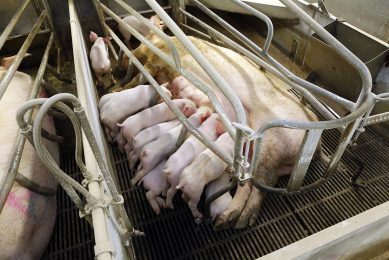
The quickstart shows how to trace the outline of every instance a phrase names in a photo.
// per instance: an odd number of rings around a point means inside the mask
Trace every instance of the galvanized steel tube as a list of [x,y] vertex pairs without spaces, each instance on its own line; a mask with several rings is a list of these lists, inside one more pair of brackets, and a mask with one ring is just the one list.
[[35,23],[31,31],[27,37],[19,51],[14,60],[3,77],[0,83],[0,105],[1,103],[1,99],[5,92],[7,88],[18,68],[20,64],[32,42],[39,30],[43,22],[47,15],[47,11],[45,10],[44,9],[39,17]]
[[[6,200],[11,189],[18,171],[26,138],[19,130],[19,131],[16,143],[16,148],[13,154],[9,168],[2,187],[0,187],[0,214],[4,206]],[[42,79],[44,74],[48,59],[49,53],[53,43],[53,34],[51,34],[39,68],[34,82],[32,88],[29,98],[30,99],[36,98],[37,94],[38,94]],[[32,110],[26,114],[26,120],[31,120]]]
[[355,105],[356,106],[354,109],[362,104],[371,90],[372,86],[372,78],[368,68],[364,63],[349,50],[333,36],[310,16],[296,5],[293,1],[289,0],[279,0],[295,13],[310,27],[326,42],[331,45],[336,52],[340,55],[358,71],[361,77],[362,83],[362,90]]
[[[83,102],[87,103],[89,101],[85,99],[85,92],[87,88],[85,85],[87,84],[86,79],[84,78],[82,65],[86,66],[84,61],[81,66],[82,54],[82,49],[81,45],[82,35],[76,12],[76,8],[74,4],[74,0],[68,0],[72,42],[74,61],[76,76],[78,94],[83,96]],[[108,234],[106,214],[102,208],[96,208],[91,211],[95,238],[95,248],[101,248],[109,244],[109,238]],[[99,182],[93,181],[88,184],[89,191],[98,198],[101,199],[102,195]],[[85,135],[84,138],[85,162],[90,167],[97,164],[91,156],[86,154],[91,150],[86,141]],[[112,254],[108,251],[96,253],[96,258],[100,260],[112,259]],[[97,105],[89,104],[89,107],[94,107],[91,109],[97,109]],[[93,171],[94,176],[98,174]]]
[[4,44],[16,25],[24,11],[30,1],[31,0],[25,0],[16,12],[12,18],[9,22],[7,26],[3,31],[1,34],[0,39],[0,50],[1,50]]

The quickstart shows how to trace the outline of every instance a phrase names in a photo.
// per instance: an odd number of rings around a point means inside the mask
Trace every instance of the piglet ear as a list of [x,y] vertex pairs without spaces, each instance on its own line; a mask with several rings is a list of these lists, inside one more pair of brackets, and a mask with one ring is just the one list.
[[105,38],[103,39],[106,44],[108,44],[112,38],[108,36],[107,37],[103,37]]
[[216,132],[217,136],[218,136],[222,135],[225,131],[224,125],[218,120],[217,119],[216,126]]
[[197,109],[194,107],[190,106],[186,106],[183,110],[184,111],[182,111],[185,116],[188,117],[195,113]]
[[89,38],[92,43],[96,41],[98,37],[98,36],[95,32],[91,31],[90,32]]

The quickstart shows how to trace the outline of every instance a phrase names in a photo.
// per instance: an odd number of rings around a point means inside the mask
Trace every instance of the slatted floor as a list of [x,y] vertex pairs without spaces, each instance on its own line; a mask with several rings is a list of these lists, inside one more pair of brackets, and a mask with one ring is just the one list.
[[[176,196],[175,201],[176,210],[163,210],[160,216],[155,215],[149,206],[141,187],[130,189],[128,184],[131,178],[127,162],[124,155],[113,149],[114,158],[125,200],[126,208],[136,228],[145,232],[148,236],[141,238],[135,238],[134,243],[135,253],[139,259],[250,259],[262,256],[364,211],[389,200],[389,145],[372,131],[368,129],[360,138],[358,142],[360,146],[352,153],[365,163],[363,173],[361,177],[367,184],[366,188],[352,188],[349,184],[350,175],[357,166],[353,160],[347,157],[342,159],[342,165],[331,180],[318,190],[303,195],[288,197],[269,195],[266,200],[255,226],[241,230],[230,230],[214,232],[211,225],[196,226],[193,221],[189,210],[182,200]],[[78,212],[61,190],[58,197],[59,208],[56,227],[50,244],[45,255],[44,259],[93,259],[93,233],[84,220],[78,220]],[[334,130],[324,132],[324,149],[326,153],[333,151],[338,139],[338,133]],[[77,170],[71,154],[63,154],[61,160],[61,168],[77,176]],[[319,164],[314,164],[310,167],[306,183],[316,180],[323,170],[323,166]],[[278,185],[283,186],[287,184],[287,178],[279,180]]]

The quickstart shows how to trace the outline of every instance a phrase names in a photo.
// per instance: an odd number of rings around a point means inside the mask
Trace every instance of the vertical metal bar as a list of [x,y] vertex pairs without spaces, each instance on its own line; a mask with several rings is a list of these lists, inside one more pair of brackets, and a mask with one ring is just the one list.
[[174,21],[178,24],[179,24],[181,29],[184,29],[183,25],[187,24],[186,23],[186,17],[180,12],[179,8],[185,9],[185,1],[183,0],[169,0],[169,3],[171,7],[172,17]]
[[43,22],[47,15],[47,12],[48,11],[44,10],[39,17],[35,23],[32,29],[19,51],[16,57],[3,77],[0,83],[0,101],[13,77],[17,70],[23,58],[31,44],[34,38],[38,32]]
[[309,130],[305,135],[299,153],[297,157],[298,159],[295,164],[293,171],[289,179],[287,190],[290,191],[297,191],[301,186],[313,156],[315,152],[323,131],[321,128],[317,130]]
[[345,129],[341,137],[341,140],[334,153],[323,177],[326,179],[330,178],[334,173],[343,154],[350,142],[351,138],[352,138],[355,131],[359,125],[361,121],[361,118],[360,118],[354,122],[349,124]]
[[[6,200],[11,189],[18,171],[26,139],[26,137],[19,131],[16,143],[16,148],[13,154],[10,166],[9,165],[8,171],[3,184],[0,188],[0,214],[4,206]],[[48,60],[49,52],[52,46],[54,37],[51,33],[48,43],[35,79],[29,99],[37,98],[36,97],[38,93]],[[29,110],[26,115],[26,119],[29,121],[31,119],[32,111],[33,110]]]
[[7,26],[3,31],[0,37],[0,50],[1,50],[4,44],[16,25],[18,21],[23,13],[30,0],[25,0],[21,6],[19,8],[12,18],[9,22]]
[[[69,0],[68,2],[70,23],[75,70],[76,74],[77,88],[78,95],[83,106],[90,108],[91,106],[86,99],[86,89],[90,89],[85,85],[92,81],[88,81],[84,78],[92,75],[84,75],[85,68],[81,67],[86,63],[81,64],[82,56],[82,50],[81,43],[82,37],[76,12],[76,8],[74,4],[74,0]],[[106,215],[103,208],[96,208],[91,211],[93,225],[93,229],[95,237],[95,252],[100,253],[95,257],[98,259],[112,259],[112,255],[109,251],[99,252],[96,249],[105,247],[110,244],[109,240]],[[97,171],[96,163],[93,157],[93,154],[84,134],[83,133],[85,162],[88,168],[93,168],[92,174],[97,175],[96,169]],[[93,181],[88,184],[88,188],[91,194],[101,200],[101,188],[99,182]],[[93,106],[96,110],[96,105]],[[93,96],[95,96],[94,92]],[[92,122],[96,120],[92,120]]]

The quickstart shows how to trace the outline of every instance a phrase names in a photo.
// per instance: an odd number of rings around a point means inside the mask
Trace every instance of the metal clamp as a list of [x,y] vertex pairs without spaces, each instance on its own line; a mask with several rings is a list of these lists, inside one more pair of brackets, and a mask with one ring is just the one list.
[[103,181],[104,179],[102,175],[100,174],[97,176],[94,175],[88,172],[87,173],[83,173],[83,174],[85,178],[85,179],[82,180],[81,184],[85,187],[87,187],[88,184],[92,182],[99,182],[99,183]]

